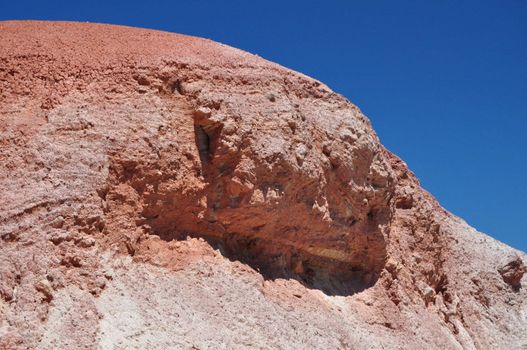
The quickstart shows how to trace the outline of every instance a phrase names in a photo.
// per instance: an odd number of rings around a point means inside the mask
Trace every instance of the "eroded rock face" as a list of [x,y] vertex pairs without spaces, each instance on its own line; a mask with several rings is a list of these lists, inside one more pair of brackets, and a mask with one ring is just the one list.
[[[222,343],[228,348],[451,348],[519,347],[526,344],[526,295],[517,268],[495,268],[513,250],[483,235],[443,210],[425,191],[400,159],[385,150],[361,111],[321,83],[247,53],[205,40],[162,32],[94,24],[27,22],[0,23],[0,149],[2,199],[0,203],[0,316],[0,343],[8,348],[43,347],[207,348]],[[521,262],[525,254],[514,252]]]

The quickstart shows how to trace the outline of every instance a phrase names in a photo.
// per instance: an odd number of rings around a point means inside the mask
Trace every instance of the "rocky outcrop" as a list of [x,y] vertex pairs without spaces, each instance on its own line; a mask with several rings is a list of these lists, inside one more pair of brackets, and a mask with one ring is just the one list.
[[527,269],[522,260],[520,256],[516,256],[511,259],[504,264],[498,268],[498,270],[502,277],[505,282],[514,287],[519,288],[521,287],[521,281]]
[[219,348],[306,348],[467,348],[520,348],[526,344],[527,296],[522,284],[526,256],[474,230],[439,206],[400,159],[382,147],[370,124],[358,108],[320,82],[247,53],[203,39],[154,31],[97,24],[30,22],[0,22],[0,54],[0,188],[4,194],[0,202],[0,344],[8,348]]

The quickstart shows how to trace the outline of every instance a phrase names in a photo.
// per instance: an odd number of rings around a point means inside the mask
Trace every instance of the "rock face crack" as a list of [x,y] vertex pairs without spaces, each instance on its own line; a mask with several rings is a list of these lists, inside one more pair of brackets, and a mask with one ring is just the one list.
[[207,118],[210,114],[209,108],[204,110],[199,110],[194,113],[194,125],[195,141],[201,163],[202,169],[203,170],[209,167],[211,159],[214,157],[214,153],[218,145],[218,141],[221,131],[222,126],[220,123],[214,122]]
[[205,131],[203,127],[198,125],[199,126],[195,126],[196,142],[198,149],[201,162],[205,167],[208,166],[210,158],[210,138]]

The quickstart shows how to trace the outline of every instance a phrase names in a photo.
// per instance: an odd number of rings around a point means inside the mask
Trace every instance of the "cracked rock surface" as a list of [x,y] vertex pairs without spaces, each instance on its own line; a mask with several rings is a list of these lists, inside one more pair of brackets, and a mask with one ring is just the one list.
[[0,287],[0,349],[140,349],[424,349],[520,349],[527,346],[527,299],[525,269],[526,255],[475,230],[445,210],[421,186],[404,162],[383,147],[368,120],[357,107],[318,81],[245,52],[204,39],[143,29],[84,23],[15,21],[0,23]]

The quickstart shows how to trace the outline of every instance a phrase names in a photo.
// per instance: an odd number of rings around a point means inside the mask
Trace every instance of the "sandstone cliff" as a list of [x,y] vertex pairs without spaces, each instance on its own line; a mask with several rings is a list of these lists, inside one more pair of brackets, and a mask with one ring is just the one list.
[[30,22],[0,22],[0,327],[0,348],[13,349],[145,348],[152,349],[518,349],[527,348],[527,295],[524,276],[526,255],[480,233],[446,211],[425,191],[403,161],[383,148],[369,122],[357,107],[318,81],[242,51],[207,40],[163,32],[98,24]]

